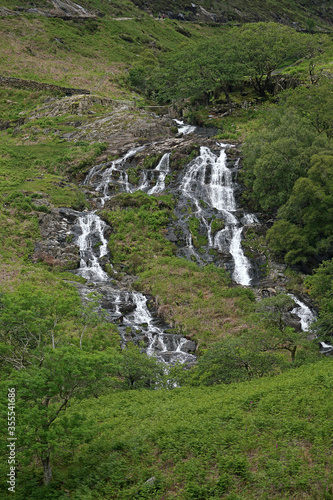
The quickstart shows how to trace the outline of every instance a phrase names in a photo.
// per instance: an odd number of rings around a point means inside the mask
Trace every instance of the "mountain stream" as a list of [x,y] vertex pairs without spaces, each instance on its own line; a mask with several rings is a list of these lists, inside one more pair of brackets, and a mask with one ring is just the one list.
[[[180,174],[175,188],[179,207],[184,207],[176,213],[184,235],[184,244],[179,253],[200,264],[204,262],[196,241],[199,230],[208,248],[229,256],[229,268],[236,283],[245,286],[251,286],[251,264],[244,254],[241,243],[243,227],[259,223],[254,215],[245,213],[237,208],[235,197],[236,179],[239,159],[228,164],[227,150],[233,146],[217,143],[217,151],[213,152],[207,147],[201,146],[199,155],[188,164]],[[76,220],[76,242],[80,250],[81,259],[80,268],[75,272],[87,279],[87,286],[82,286],[80,293],[87,297],[92,288],[102,296],[101,305],[110,321],[117,324],[123,345],[131,339],[136,343],[143,341],[147,355],[154,355],[163,363],[191,363],[195,361],[195,343],[181,336],[169,333],[170,327],[162,323],[152,311],[154,307],[152,299],[138,292],[124,289],[103,270],[103,259],[108,255],[106,232],[108,227],[94,211],[84,213]],[[112,187],[116,181],[118,191],[130,193],[140,190],[152,195],[163,192],[166,187],[166,177],[170,171],[170,152],[164,154],[155,168],[142,171],[138,185],[134,186],[129,182],[126,166],[127,161],[145,148],[143,146],[129,151],[121,158],[105,164],[95,166],[90,170],[83,183],[85,185],[92,185],[99,196],[97,202],[101,208],[112,198]],[[313,318],[311,311],[295,297],[293,297],[298,306],[293,312],[300,317],[302,329],[307,330]],[[189,133],[189,129],[184,129],[182,133]]]

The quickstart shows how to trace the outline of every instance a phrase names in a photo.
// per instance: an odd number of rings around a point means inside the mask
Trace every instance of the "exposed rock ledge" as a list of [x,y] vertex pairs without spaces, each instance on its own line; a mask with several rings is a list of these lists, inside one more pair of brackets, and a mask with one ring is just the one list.
[[46,214],[40,214],[39,222],[41,238],[36,242],[34,252],[31,257],[33,263],[42,262],[54,267],[64,270],[74,269],[79,267],[80,261],[79,248],[73,241],[73,236],[71,228],[76,220],[79,216],[80,212],[65,208],[55,208]]
[[47,0],[50,4],[50,9],[45,9],[33,7],[18,7],[14,10],[3,7],[0,8],[0,16],[8,16],[19,15],[22,13],[26,13],[33,14],[50,17],[59,17],[64,19],[77,18],[95,18],[102,14],[88,11],[81,6],[69,0]]

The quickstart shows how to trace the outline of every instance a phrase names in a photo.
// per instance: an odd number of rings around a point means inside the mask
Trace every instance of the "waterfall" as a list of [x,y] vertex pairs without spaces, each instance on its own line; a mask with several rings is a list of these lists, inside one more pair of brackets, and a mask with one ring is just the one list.
[[[122,341],[122,346],[125,347],[128,341],[132,341],[137,345],[144,344],[146,354],[150,356],[155,356],[158,360],[164,364],[174,364],[175,362],[186,363],[194,362],[197,358],[193,353],[196,347],[194,343],[179,335],[168,332],[168,326],[163,324],[149,309],[147,297],[139,292],[127,290],[120,290],[117,284],[110,282],[95,282],[95,290],[103,297],[101,301],[101,308],[104,310],[105,316],[110,322],[117,324]],[[80,285],[80,292],[82,297],[86,300],[92,290],[90,286]]]
[[187,125],[184,124],[184,121],[178,120],[179,119],[174,119],[174,120],[178,126],[178,133],[180,134],[187,135],[192,133],[195,132],[196,128],[195,126]]
[[[95,166],[89,171],[83,183],[85,185],[90,184],[97,175],[99,178],[94,189],[101,194],[100,200],[101,206],[104,206],[106,201],[111,198],[109,191],[109,184],[113,181],[116,176],[123,192],[132,193],[139,190],[147,192],[149,194],[157,194],[165,190],[165,180],[167,175],[170,171],[170,153],[165,153],[162,157],[155,169],[143,171],[140,182],[138,187],[135,187],[130,184],[127,172],[124,168],[126,161],[140,151],[144,149],[144,146],[131,150],[119,159],[111,162],[111,164],[103,164]],[[157,179],[155,185],[150,189],[150,183],[153,179]]]
[[[250,271],[250,264],[248,260],[245,256],[241,244],[242,227],[234,214],[237,209],[234,193],[234,184],[232,180],[232,172],[227,166],[226,145],[221,144],[221,150],[219,156],[215,155],[208,147],[200,147],[200,155],[189,164],[180,187],[182,194],[192,201],[196,209],[195,216],[199,218],[207,230],[208,243],[211,247],[219,249],[222,252],[230,252],[234,262],[234,267],[233,278],[237,283],[248,286],[251,282]],[[209,207],[217,209],[224,219],[225,225],[224,229],[221,229],[213,238],[211,230],[211,224],[208,219],[206,211],[200,204],[200,200],[204,201]],[[249,223],[254,223],[256,217],[249,215],[244,218]]]
[[95,188],[97,192],[101,193],[100,202],[103,207],[106,201],[110,199],[111,197],[109,193],[109,185],[113,178],[114,173],[119,171],[120,177],[124,187],[123,190],[126,192],[132,192],[130,185],[129,185],[127,172],[123,169],[128,159],[136,155],[136,154],[144,149],[144,145],[130,150],[122,157],[109,163],[96,166],[91,169],[85,179],[83,183],[85,185],[89,184],[96,176],[101,177]]
[[170,165],[170,153],[165,153],[156,167],[154,171],[154,172],[158,173],[158,177],[155,186],[147,191],[149,195],[150,194],[156,194],[161,192],[165,190],[165,181],[166,177],[170,170],[169,163]]
[[108,274],[100,267],[99,259],[106,255],[107,255],[107,241],[104,235],[106,224],[93,212],[88,212],[88,213],[78,218],[77,223],[81,230],[81,234],[77,239],[77,243],[79,247],[81,259],[78,274],[87,279],[93,281],[104,281],[108,280]]
[[300,318],[301,327],[302,331],[308,331],[311,325],[316,319],[316,315],[312,310],[296,297],[292,294],[288,294],[294,301],[298,306],[299,307],[294,308],[291,312],[296,315]]
[[[196,357],[189,352],[195,350],[195,344],[178,335],[170,334],[160,327],[156,318],[150,312],[147,305],[147,298],[139,292],[119,290],[110,280],[107,274],[100,265],[100,259],[108,253],[107,246],[107,241],[104,235],[106,225],[93,211],[78,217],[77,224],[81,234],[76,238],[80,250],[81,260],[78,274],[95,283],[95,288],[106,297],[106,310],[110,321],[118,324],[119,330],[124,346],[128,340],[133,340],[137,343],[144,341],[146,353],[150,356],[155,355],[157,359],[165,364],[177,362],[186,363],[195,361]],[[154,170],[144,172],[142,181],[136,190],[129,184],[127,172],[123,168],[128,158],[144,148],[138,148],[129,151],[125,156],[108,164],[104,164],[93,167],[89,172],[84,182],[85,185],[91,183],[96,175],[99,179],[95,188],[101,195],[100,201],[102,206],[111,198],[109,191],[109,185],[116,171],[124,192],[143,190],[150,194],[155,194],[165,190],[165,178],[170,170],[169,165],[170,153],[164,154]],[[149,183],[154,177],[157,183],[149,189]],[[92,292],[88,287],[86,294]]]

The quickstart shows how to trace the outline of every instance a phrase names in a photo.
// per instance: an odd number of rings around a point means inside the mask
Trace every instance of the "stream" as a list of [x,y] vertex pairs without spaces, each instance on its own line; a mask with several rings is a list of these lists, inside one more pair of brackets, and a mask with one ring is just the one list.
[[[229,269],[235,282],[240,285],[251,286],[251,264],[244,254],[241,243],[243,227],[259,223],[256,217],[238,208],[235,200],[236,178],[240,160],[228,161],[227,151],[234,146],[217,143],[216,152],[202,145],[199,155],[185,166],[178,179],[176,188],[178,208],[177,218],[184,236],[184,245],[179,249],[180,254],[201,264],[205,263],[198,241],[198,237],[204,238],[206,247],[227,256]],[[101,305],[111,323],[117,323],[123,346],[131,340],[137,344],[144,342],[146,354],[155,356],[164,363],[194,363],[196,358],[194,354],[196,347],[192,341],[171,332],[169,325],[163,323],[157,316],[153,299],[133,290],[126,289],[114,279],[110,278],[103,268],[103,260],[108,254],[106,231],[109,226],[94,212],[84,212],[77,219],[74,232],[81,257],[80,268],[74,272],[87,279],[87,284],[80,287],[81,297],[86,300],[92,289],[102,296]],[[126,163],[145,147],[130,149],[122,158],[92,168],[84,180],[83,185],[91,185],[98,194],[97,204],[102,207],[113,197],[112,188],[116,183],[118,191],[130,193],[140,190],[152,195],[166,191],[166,177],[170,172],[170,152],[164,153],[157,165],[154,169],[143,170],[137,187],[129,182]],[[302,330],[307,331],[314,317],[310,309],[293,295],[294,300],[298,307],[292,312],[300,317]],[[192,133],[193,130],[183,128],[183,133]],[[181,127],[189,127],[179,123]]]

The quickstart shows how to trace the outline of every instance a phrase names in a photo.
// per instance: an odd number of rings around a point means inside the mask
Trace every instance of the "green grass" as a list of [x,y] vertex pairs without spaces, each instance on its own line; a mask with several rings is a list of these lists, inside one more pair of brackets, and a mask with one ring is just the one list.
[[141,290],[158,297],[160,307],[159,311],[160,315],[174,326],[175,332],[186,334],[198,342],[200,349],[231,334],[236,335],[253,326],[249,316],[254,309],[254,297],[251,290],[238,287],[230,288],[230,280],[225,270],[211,265],[201,268],[194,263],[174,257],[167,257],[154,260],[149,264],[149,268],[140,274],[140,278],[135,286]]
[[[146,14],[141,17],[123,21],[116,21],[109,17],[82,22],[48,18],[23,16],[12,18],[3,18],[1,23],[0,62],[3,75],[67,86],[97,90],[99,94],[119,98],[132,95],[123,85],[121,78],[125,68],[134,63],[154,64],[159,54],[171,50],[175,50],[183,44],[189,43],[189,39],[177,31],[178,22],[170,20],[163,22],[156,21]],[[191,40],[198,40],[203,37],[211,36],[214,32],[214,28],[192,24],[187,27],[191,34]]]
[[[76,403],[67,416],[80,415],[89,423],[89,440],[78,449],[69,463],[66,448],[54,460],[56,464],[53,484],[47,489],[34,486],[40,479],[40,473],[35,474],[32,466],[24,472],[25,482],[18,481],[19,487],[18,499],[65,498],[65,490],[74,499],[88,499],[212,500],[217,499],[240,500],[291,500],[332,500],[333,469],[332,454],[330,450],[333,376],[332,360],[324,359],[315,364],[294,370],[274,378],[265,378],[246,383],[194,388],[183,387],[169,390],[120,392]],[[154,476],[153,484],[146,483]]]
[[174,252],[174,247],[165,237],[163,233],[165,227],[169,221],[174,202],[171,196],[166,195],[157,197],[152,197],[140,191],[133,194],[120,194],[111,199],[112,210],[102,210],[102,216],[110,225],[113,231],[109,239],[108,247],[111,253],[111,259],[117,269],[124,269],[128,272],[135,273],[143,270],[160,256],[171,256]]

